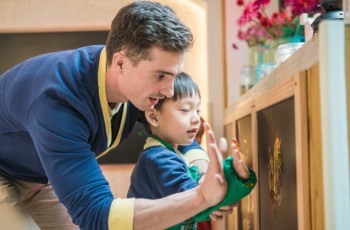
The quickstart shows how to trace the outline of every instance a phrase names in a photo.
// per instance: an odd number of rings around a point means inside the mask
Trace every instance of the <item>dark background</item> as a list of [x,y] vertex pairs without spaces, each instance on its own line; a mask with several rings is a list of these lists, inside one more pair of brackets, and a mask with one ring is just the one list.
[[[83,46],[105,44],[108,35],[108,31],[83,31],[79,32],[56,32],[34,33],[12,33],[0,34],[0,75],[15,65],[29,58],[40,54],[57,51],[78,48]],[[135,163],[143,147],[146,138],[142,130],[141,125],[136,124],[130,136],[130,138],[122,142],[118,147],[99,159],[99,163],[103,164],[126,163]]]

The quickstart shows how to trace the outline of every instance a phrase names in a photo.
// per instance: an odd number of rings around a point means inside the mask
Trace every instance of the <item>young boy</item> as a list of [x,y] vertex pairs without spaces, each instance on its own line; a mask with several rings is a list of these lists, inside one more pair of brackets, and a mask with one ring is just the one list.
[[[128,193],[128,197],[156,199],[187,190],[197,186],[203,175],[198,175],[198,167],[190,164],[188,159],[178,149],[178,145],[187,145],[192,144],[200,127],[200,110],[201,102],[200,93],[198,87],[191,77],[185,73],[181,73],[175,78],[174,89],[174,96],[171,98],[165,98],[159,101],[152,109],[145,112],[144,116],[149,126],[152,135],[146,141],[144,149],[139,158],[131,177],[131,184]],[[171,228],[169,229],[196,229],[196,222],[194,217]],[[244,179],[250,178],[248,172]]]

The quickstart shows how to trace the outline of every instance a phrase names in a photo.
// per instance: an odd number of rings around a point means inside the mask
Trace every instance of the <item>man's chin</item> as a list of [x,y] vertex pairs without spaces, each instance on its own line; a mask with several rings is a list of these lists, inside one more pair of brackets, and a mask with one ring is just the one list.
[[153,109],[154,109],[154,105],[149,105],[147,106],[143,105],[139,106],[134,105],[136,108],[142,111],[147,111]]

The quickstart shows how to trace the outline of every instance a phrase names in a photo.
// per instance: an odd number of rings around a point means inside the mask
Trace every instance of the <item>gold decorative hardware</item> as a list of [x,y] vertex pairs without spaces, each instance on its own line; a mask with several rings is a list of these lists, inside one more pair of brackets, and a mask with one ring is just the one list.
[[269,172],[269,182],[270,192],[272,199],[278,203],[278,206],[281,202],[280,187],[280,182],[282,170],[282,165],[283,167],[281,148],[282,141],[277,132],[275,141],[274,145],[274,149],[272,153],[269,147],[269,166],[268,164]]

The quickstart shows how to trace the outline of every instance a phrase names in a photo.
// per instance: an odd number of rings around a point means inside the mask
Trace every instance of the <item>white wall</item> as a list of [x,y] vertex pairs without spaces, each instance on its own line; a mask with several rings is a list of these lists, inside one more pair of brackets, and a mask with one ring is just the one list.
[[[238,28],[237,24],[237,20],[242,12],[242,8],[237,7],[236,1],[232,0],[225,0],[226,7],[225,8],[225,19],[226,35],[225,39],[226,61],[226,79],[227,85],[225,86],[227,91],[227,102],[228,106],[233,105],[234,101],[238,99],[240,95],[240,69],[242,65],[248,65],[248,48],[245,42],[239,41],[237,37]],[[236,50],[231,47],[234,42],[239,48],[239,50]]]
[[210,87],[208,88],[209,96],[208,106],[209,112],[209,121],[217,138],[223,136],[223,122],[224,100],[224,58],[223,35],[223,16],[222,5],[223,1],[213,0],[207,0],[207,24],[208,32],[207,30],[208,46],[207,45],[208,53],[208,66],[207,64],[209,78],[208,79],[208,83]]
[[[226,84],[227,97],[227,101],[228,107],[234,103],[238,99],[240,95],[240,69],[242,65],[248,65],[248,55],[249,49],[247,45],[244,41],[239,41],[237,37],[238,27],[237,20],[242,13],[243,9],[242,7],[238,7],[235,0],[223,0],[225,3],[225,24],[224,22],[226,32],[225,37],[225,48],[226,68],[225,72],[227,85]],[[266,10],[267,14],[271,15],[273,11],[277,10],[279,5],[278,0],[272,0]],[[238,44],[239,50],[232,49],[232,43]]]

